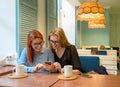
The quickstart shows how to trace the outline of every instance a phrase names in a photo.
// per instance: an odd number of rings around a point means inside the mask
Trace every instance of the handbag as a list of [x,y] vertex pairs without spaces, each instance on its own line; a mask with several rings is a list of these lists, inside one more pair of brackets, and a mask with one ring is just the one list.
[[101,65],[101,66],[98,67],[98,68],[94,70],[96,73],[101,74],[108,75],[108,73],[106,69],[106,67],[105,67]]

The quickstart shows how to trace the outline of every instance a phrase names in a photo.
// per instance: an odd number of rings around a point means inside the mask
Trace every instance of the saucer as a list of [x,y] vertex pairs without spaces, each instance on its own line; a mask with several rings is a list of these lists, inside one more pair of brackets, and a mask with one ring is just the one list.
[[58,78],[62,80],[73,80],[77,78],[78,76],[77,75],[73,75],[70,77],[66,77],[62,74],[63,75],[59,75]]
[[26,73],[23,74],[25,75],[17,75],[14,73],[13,73],[8,76],[8,77],[12,79],[15,79],[28,77],[28,74]]

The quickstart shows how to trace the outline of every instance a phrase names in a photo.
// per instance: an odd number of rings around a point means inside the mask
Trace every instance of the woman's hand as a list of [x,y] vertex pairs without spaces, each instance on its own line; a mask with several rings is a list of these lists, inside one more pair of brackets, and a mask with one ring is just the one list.
[[61,72],[61,67],[60,63],[56,62],[54,64],[56,69],[60,72]]
[[82,73],[78,70],[76,69],[72,71],[74,75],[75,74],[77,75],[80,74]]
[[49,64],[45,63],[44,65],[43,63],[43,66],[46,70],[51,71],[55,69],[55,67],[53,63]]
[[34,72],[37,72],[42,66],[43,68],[43,64],[37,64],[35,67]]

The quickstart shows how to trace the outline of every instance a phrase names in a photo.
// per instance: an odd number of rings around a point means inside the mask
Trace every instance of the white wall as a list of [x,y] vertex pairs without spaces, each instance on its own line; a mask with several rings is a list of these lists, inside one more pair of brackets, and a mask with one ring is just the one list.
[[68,39],[71,44],[75,44],[75,7],[68,2],[68,0],[62,0],[62,5],[61,16],[63,17],[59,17],[63,19],[60,19],[60,24],[61,22],[60,27],[62,27],[63,28]]
[[16,8],[16,3],[15,5],[16,1],[15,3],[16,0],[0,0],[0,41],[1,39],[0,44],[0,59],[1,59],[5,56],[10,53],[16,53],[16,37],[15,39],[16,33],[16,10],[15,12]]

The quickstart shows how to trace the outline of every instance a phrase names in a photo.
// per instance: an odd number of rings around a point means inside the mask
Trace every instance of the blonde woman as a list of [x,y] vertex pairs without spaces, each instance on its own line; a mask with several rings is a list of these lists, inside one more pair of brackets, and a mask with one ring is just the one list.
[[55,64],[54,62],[55,67],[59,70],[57,71],[61,71],[61,68],[63,71],[62,67],[63,69],[64,65],[72,65],[73,67],[73,73],[78,74],[82,73],[81,72],[81,65],[80,63],[78,54],[75,46],[69,43],[69,41],[68,41],[64,32],[63,29],[58,27],[59,28],[55,28],[49,35],[48,40],[49,38],[50,47],[52,50],[54,54],[55,60]]

